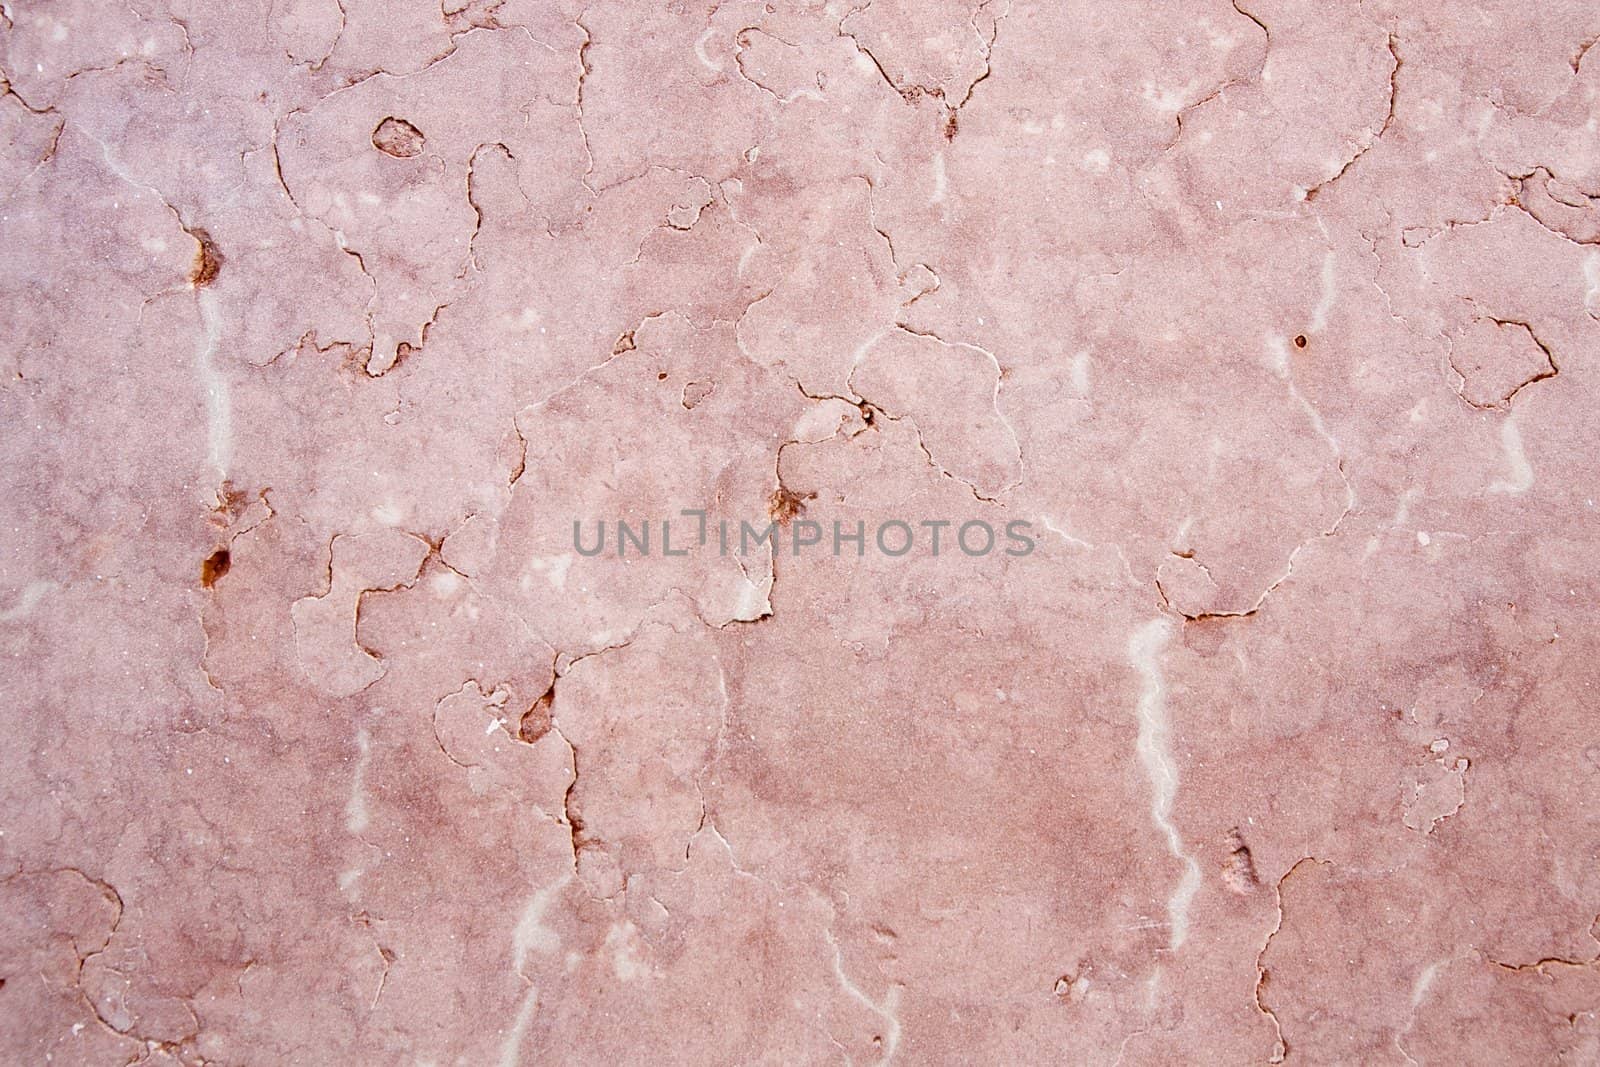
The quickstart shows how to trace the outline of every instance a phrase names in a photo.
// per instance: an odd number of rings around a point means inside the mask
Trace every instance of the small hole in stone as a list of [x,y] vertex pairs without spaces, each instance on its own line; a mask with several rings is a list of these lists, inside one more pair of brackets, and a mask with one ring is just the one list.
[[1302,349],[1306,348],[1308,344],[1308,340],[1304,334],[1298,335],[1294,338],[1294,343],[1296,347]]
[[658,381],[664,381],[668,378],[668,374],[665,372],[660,372],[658,375]]
[[220,579],[227,574],[231,566],[231,554],[227,548],[220,548],[214,552],[202,562],[201,573],[201,581],[204,588],[210,588]]

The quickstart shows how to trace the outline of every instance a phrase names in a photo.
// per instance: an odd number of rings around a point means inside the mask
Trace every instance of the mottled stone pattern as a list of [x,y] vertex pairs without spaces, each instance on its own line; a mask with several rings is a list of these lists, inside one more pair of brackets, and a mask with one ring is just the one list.
[[[1593,2],[1342,0],[794,0],[648,3],[617,0],[5,0],[0,3],[0,766],[0,1063],[179,1065],[1600,1063],[1600,47]],[[573,533],[651,527],[652,551],[582,553]],[[774,524],[777,539],[721,552],[722,521]],[[981,520],[1000,540],[990,553],[960,551],[960,525]]]

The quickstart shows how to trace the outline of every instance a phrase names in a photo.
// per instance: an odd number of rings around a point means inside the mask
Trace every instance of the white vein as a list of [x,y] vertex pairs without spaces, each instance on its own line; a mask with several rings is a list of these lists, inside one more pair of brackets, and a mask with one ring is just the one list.
[[1169,819],[1179,782],[1178,770],[1170,750],[1170,723],[1166,705],[1166,688],[1160,660],[1172,632],[1168,619],[1158,617],[1138,628],[1129,640],[1128,660],[1141,679],[1141,690],[1137,706],[1138,734],[1136,752],[1151,783],[1152,792],[1151,813],[1152,822],[1165,838],[1172,855],[1183,863],[1185,872],[1168,899],[1170,950],[1177,951],[1185,940],[1188,927],[1188,907],[1200,884],[1200,870],[1195,860],[1184,852],[1182,839]]

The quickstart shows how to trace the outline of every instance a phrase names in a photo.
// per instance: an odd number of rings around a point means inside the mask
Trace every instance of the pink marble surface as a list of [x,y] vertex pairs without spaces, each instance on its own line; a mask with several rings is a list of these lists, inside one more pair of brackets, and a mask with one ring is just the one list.
[[[1512,1064],[1600,1062],[1600,566],[1600,9],[1591,3],[841,1],[681,3],[378,0],[0,2],[0,442],[0,759],[0,1061],[14,1064]],[[575,552],[573,521],[694,528],[682,509],[705,509],[711,536],[684,556]],[[1031,531],[1027,554],[952,549],[960,523]],[[716,524],[774,516],[781,541],[722,555]],[[793,539],[861,523],[869,545],[793,552]],[[918,535],[901,557],[869,543],[893,519]]]

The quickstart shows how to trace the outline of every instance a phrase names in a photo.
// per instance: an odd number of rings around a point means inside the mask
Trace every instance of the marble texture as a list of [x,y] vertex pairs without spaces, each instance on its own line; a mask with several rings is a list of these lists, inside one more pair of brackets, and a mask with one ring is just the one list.
[[[21,1064],[779,1064],[1600,1063],[1600,359],[1600,7],[1578,2],[859,0],[644,4],[602,0],[133,0],[0,3],[0,442],[0,752],[0,1061]],[[658,538],[650,555],[576,552],[572,528],[624,520]],[[973,521],[1030,531],[1031,551],[965,554],[953,539]],[[720,520],[775,526],[749,553],[715,551]],[[917,535],[903,556],[872,543],[896,519]],[[836,522],[867,539],[830,552]]]

